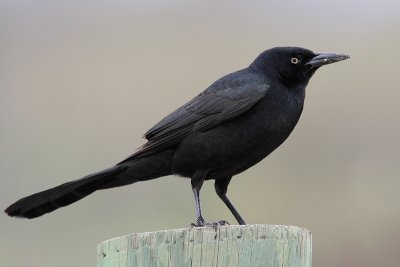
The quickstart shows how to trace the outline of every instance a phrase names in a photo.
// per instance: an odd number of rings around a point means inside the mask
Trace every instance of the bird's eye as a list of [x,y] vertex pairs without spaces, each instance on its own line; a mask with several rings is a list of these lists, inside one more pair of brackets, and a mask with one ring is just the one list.
[[291,63],[294,64],[298,64],[300,61],[298,58],[294,57],[291,58]]

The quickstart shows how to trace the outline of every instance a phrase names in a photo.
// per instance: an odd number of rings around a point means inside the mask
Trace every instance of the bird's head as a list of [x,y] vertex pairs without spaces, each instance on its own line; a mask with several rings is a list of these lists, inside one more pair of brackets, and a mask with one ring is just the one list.
[[296,85],[307,84],[309,80],[318,68],[322,66],[350,58],[348,55],[332,53],[316,53],[310,50],[298,47],[277,47],[267,50],[260,54],[249,67],[263,72],[270,77],[277,77],[284,83],[288,85]]

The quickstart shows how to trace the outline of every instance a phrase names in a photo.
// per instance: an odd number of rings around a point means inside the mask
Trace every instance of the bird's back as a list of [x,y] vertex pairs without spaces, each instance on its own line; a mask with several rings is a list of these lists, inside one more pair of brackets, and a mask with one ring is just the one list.
[[[257,163],[268,155],[287,139],[297,123],[302,112],[304,100],[304,87],[300,88],[288,88],[283,85],[278,85],[274,82],[274,86],[269,86],[265,96],[247,111],[232,119],[224,122],[217,126],[204,132],[194,132],[183,140],[175,153],[174,160],[174,172],[182,176],[191,177],[196,170],[201,169],[209,169],[209,178],[212,179],[221,176],[231,176],[239,173],[247,169]],[[258,79],[268,81],[267,77],[262,77]]]

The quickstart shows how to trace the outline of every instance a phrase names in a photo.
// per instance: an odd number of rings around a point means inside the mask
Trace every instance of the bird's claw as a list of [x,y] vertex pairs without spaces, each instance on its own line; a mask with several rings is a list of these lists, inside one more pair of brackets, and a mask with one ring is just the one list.
[[231,224],[227,221],[225,220],[221,220],[217,222],[219,226],[227,226]]
[[199,221],[198,219],[196,223],[192,223],[188,226],[193,227],[208,227],[217,228],[219,226],[226,226],[231,224],[228,221],[224,220],[220,220],[216,222],[212,222],[208,223],[203,220],[200,219]]

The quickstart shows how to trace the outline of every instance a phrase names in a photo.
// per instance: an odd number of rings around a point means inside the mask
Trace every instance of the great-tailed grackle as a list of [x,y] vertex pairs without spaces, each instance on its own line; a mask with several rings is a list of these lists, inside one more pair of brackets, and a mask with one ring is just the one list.
[[242,172],[260,161],[284,142],[296,125],[302,112],[306,86],[312,76],[319,67],[349,58],[347,55],[331,53],[315,53],[306,49],[295,47],[277,47],[265,51],[258,56],[250,66],[227,75],[214,82],[207,89],[163,119],[148,131],[144,136],[148,141],[135,153],[113,167],[35,194],[21,199],[4,210],[8,215],[17,217],[34,218],[79,200],[98,190],[121,186],[173,174],[190,178],[195,200],[197,221],[195,225],[202,226],[206,224],[201,212],[199,193],[204,181],[214,179],[216,192],[240,224],[246,224],[226,195],[229,182],[234,175]]

